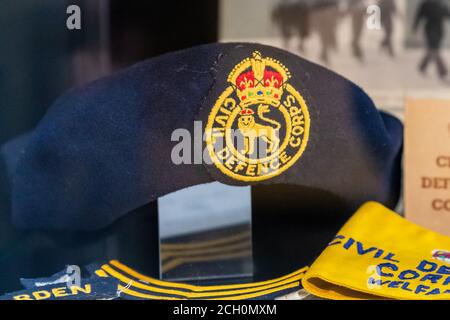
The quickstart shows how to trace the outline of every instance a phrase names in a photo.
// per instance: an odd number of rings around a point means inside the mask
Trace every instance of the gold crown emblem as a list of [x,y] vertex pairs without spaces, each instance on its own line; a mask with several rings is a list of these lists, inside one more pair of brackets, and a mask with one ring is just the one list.
[[278,106],[284,90],[287,81],[291,76],[287,68],[277,60],[270,58],[262,58],[261,53],[257,51],[252,53],[252,58],[246,58],[235,67],[230,73],[227,80],[236,88],[236,92],[240,102],[240,106],[243,108],[259,103],[266,103],[274,106]]

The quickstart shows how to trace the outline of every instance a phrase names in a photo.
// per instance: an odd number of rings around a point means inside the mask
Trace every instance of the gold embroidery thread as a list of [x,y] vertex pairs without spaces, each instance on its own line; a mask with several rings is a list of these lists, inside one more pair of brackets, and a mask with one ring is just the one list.
[[288,82],[291,77],[289,70],[280,62],[269,57],[263,58],[260,52],[255,51],[251,58],[246,58],[233,68],[227,79],[228,86],[216,101],[209,115],[205,133],[205,138],[209,156],[216,167],[227,176],[237,180],[249,182],[266,180],[282,173],[294,164],[302,155],[307,147],[310,128],[310,117],[306,101],[298,91]]

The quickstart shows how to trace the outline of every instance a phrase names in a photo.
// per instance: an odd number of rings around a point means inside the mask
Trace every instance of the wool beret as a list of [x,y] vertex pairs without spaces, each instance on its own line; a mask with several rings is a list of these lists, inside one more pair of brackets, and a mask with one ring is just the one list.
[[[127,213],[164,195],[190,186],[217,181],[238,186],[249,185],[297,185],[307,189],[326,192],[340,199],[351,213],[367,200],[377,201],[391,208],[397,204],[400,190],[402,135],[402,124],[395,117],[379,112],[370,98],[361,88],[338,74],[286,51],[264,45],[247,43],[214,43],[171,53],[147,60],[78,88],[74,88],[57,99],[34,130],[30,133],[6,144],[2,149],[12,186],[12,221],[19,228],[74,230],[97,230],[110,224]],[[173,160],[180,141],[174,141],[174,131],[187,132],[197,140],[196,126],[201,123],[201,151],[192,144],[193,159],[201,152],[203,159],[189,163]],[[302,202],[302,194],[298,194],[297,201]]]

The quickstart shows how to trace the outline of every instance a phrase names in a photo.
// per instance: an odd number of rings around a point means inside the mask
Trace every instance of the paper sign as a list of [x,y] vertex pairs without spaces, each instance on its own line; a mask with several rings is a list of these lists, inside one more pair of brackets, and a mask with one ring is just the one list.
[[405,107],[405,156],[404,160],[405,178],[405,217],[416,223],[450,237],[450,101],[434,100],[408,100]]

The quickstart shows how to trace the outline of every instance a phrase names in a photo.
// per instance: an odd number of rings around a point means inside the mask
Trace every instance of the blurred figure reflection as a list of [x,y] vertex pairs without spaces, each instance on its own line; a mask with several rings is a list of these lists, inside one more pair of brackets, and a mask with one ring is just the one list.
[[440,0],[423,0],[418,8],[413,28],[415,32],[423,21],[424,22],[425,34],[425,38],[427,46],[426,54],[419,66],[419,70],[424,73],[430,63],[435,62],[440,78],[444,80],[448,72],[444,61],[440,53],[444,36],[444,24],[446,19],[450,18],[450,12],[447,4]]
[[363,32],[365,26],[366,16],[366,9],[367,7],[364,0],[348,0],[348,12],[352,20],[352,52],[355,58],[363,62],[364,54],[361,45],[362,32]]
[[378,5],[381,11],[381,24],[384,31],[384,38],[381,44],[381,47],[386,50],[389,55],[393,57],[395,54],[392,41],[392,37],[394,30],[394,17],[398,12],[397,7],[395,1],[397,0],[379,0]]

